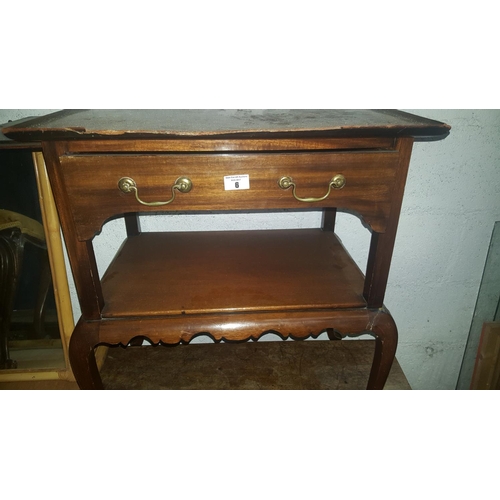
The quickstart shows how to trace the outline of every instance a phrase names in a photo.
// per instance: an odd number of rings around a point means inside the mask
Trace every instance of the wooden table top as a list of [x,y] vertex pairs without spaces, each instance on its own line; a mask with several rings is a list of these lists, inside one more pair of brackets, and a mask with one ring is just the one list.
[[[26,149],[34,151],[38,151],[41,150],[41,143],[32,141],[28,142],[21,142],[15,141],[5,136],[1,131],[5,127],[9,127],[20,123],[26,121],[26,119],[18,121],[7,123],[0,125],[0,150],[22,150]],[[30,121],[33,118],[29,118]]]
[[417,140],[441,140],[449,134],[450,127],[443,123],[395,110],[65,110],[41,117],[37,117],[15,124],[9,124],[1,131],[11,139],[27,141],[108,138],[223,138],[338,137],[413,137]]

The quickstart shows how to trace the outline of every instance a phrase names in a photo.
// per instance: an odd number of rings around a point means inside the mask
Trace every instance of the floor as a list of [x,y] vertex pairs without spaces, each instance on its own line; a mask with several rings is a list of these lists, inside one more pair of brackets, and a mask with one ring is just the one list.
[[[351,341],[258,342],[236,344],[196,344],[175,346],[111,348],[101,371],[104,387],[109,390],[360,390],[365,388],[373,356],[374,342],[370,340]],[[41,381],[0,383],[0,390],[68,390],[79,389],[75,383],[63,381]],[[407,390],[411,389],[396,359],[386,385],[385,390]]]
[[10,349],[10,357],[16,360],[18,370],[45,369],[59,369],[61,370],[65,368],[65,359],[62,347],[57,347],[53,348],[49,347],[38,349]]

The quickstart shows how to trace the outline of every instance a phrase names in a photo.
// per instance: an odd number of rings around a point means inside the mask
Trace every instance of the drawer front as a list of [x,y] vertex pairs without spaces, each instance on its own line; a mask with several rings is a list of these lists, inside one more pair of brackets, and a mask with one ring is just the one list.
[[[368,152],[340,152],[251,154],[89,155],[61,156],[60,161],[62,174],[78,235],[81,240],[90,239],[108,218],[118,214],[134,212],[233,210],[306,209],[328,207],[344,208],[357,212],[378,231],[383,231],[390,211],[391,195],[396,176],[399,155],[397,151],[372,151]],[[191,183],[188,193],[172,188],[180,178],[187,178]],[[120,191],[119,183],[120,179],[126,179]],[[333,178],[342,182],[330,184]]]

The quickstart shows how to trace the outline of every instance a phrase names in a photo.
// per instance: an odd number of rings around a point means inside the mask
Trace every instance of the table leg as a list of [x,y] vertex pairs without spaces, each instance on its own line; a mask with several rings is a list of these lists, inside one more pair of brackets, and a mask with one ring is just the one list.
[[382,310],[376,314],[369,331],[374,335],[376,340],[374,357],[367,387],[370,390],[379,390],[383,389],[391,369],[395,356],[398,340],[398,333],[396,325],[391,315]]
[[102,382],[97,365],[94,348],[99,343],[99,322],[87,322],[80,319],[71,337],[69,348],[69,357],[73,373],[80,389],[88,390],[91,389],[103,389]]

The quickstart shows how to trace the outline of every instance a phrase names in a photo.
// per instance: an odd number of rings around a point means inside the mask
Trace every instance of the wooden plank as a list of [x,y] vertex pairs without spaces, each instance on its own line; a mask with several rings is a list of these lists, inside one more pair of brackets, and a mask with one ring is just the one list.
[[[110,349],[110,355],[101,371],[107,390],[149,389],[154,390],[221,390],[230,388],[234,390],[256,389],[269,390],[287,389],[292,390],[315,389],[364,390],[375,343],[369,340],[340,342],[302,342],[299,346],[289,341],[284,348],[276,343],[267,342],[226,345],[201,344],[188,346],[160,347],[151,352],[145,348]],[[78,390],[78,384],[59,380],[31,381],[27,378],[23,381],[0,382],[0,390]],[[396,358],[384,389],[389,390],[412,390]],[[304,356],[300,356],[299,350],[305,347]],[[226,347],[232,349],[230,354]]]
[[105,302],[103,317],[110,318],[210,313],[224,311],[233,312],[362,307],[367,306],[362,295],[364,278],[361,272],[350,258],[334,233],[315,229],[300,230],[163,233],[145,233],[128,239],[102,279],[102,285]]
[[[111,348],[101,373],[105,390],[154,390],[158,389],[173,390],[364,390],[369,375],[375,342],[368,340],[354,341],[252,342],[241,344],[201,344],[171,347],[162,346],[150,347]],[[410,386],[399,364],[395,361],[385,386],[385,390],[411,390]]]
[[478,354],[471,383],[470,389],[477,390],[483,390],[500,389],[500,322],[484,323],[478,350]]
[[71,140],[65,141],[65,148],[68,153],[117,153],[134,151],[135,152],[216,152],[220,153],[235,152],[282,151],[321,150],[372,149],[383,149],[390,150],[394,148],[394,137],[371,137],[349,138],[327,137],[313,137],[311,138],[282,138],[278,140],[272,138],[264,139],[246,139],[242,141],[236,141],[229,139],[200,139],[196,138],[172,139],[160,141],[153,139],[144,139],[140,140],[128,139],[118,140],[100,139],[94,141],[82,140]]
[[33,117],[29,117],[21,120],[13,121],[0,125],[0,150],[19,150],[42,151],[41,143],[37,142],[17,142],[5,136],[1,131],[5,127],[12,127],[33,119]]
[[68,357],[68,348],[70,339],[74,326],[74,321],[63,248],[59,218],[56,207],[42,152],[33,152],[33,160],[40,201],[41,210],[51,270],[58,322],[62,345],[67,367],[70,371],[70,365]]
[[375,136],[398,137],[444,138],[448,135],[450,127],[442,123],[393,110],[321,110],[66,110],[30,120],[18,125],[8,126],[1,131],[7,136],[17,140],[44,140],[113,138],[220,138],[235,137],[252,139],[271,137],[282,138],[298,136],[302,139],[308,137],[360,137]]

